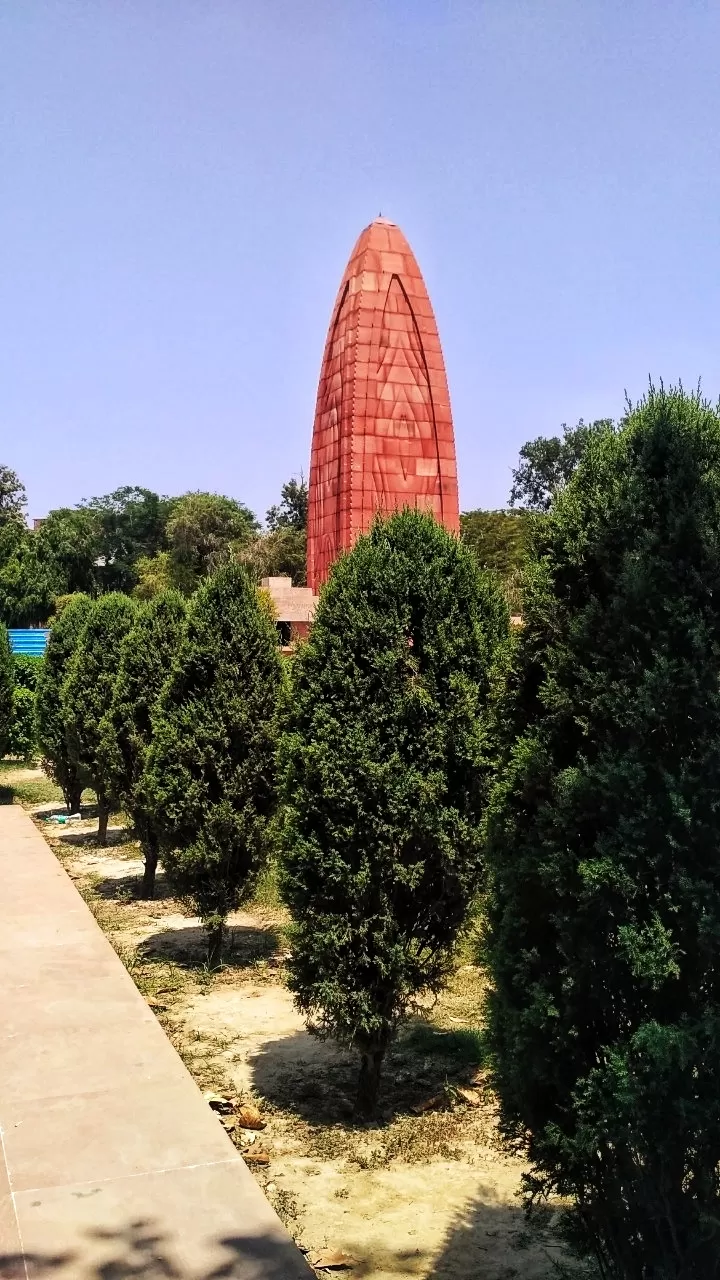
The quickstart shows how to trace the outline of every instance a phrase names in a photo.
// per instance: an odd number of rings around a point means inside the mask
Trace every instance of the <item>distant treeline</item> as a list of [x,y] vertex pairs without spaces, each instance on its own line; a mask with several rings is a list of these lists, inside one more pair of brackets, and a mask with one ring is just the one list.
[[[22,480],[8,466],[0,466],[0,620],[10,627],[40,626],[52,618],[65,597],[79,592],[94,597],[114,591],[146,600],[171,587],[188,598],[202,582],[226,562],[246,563],[257,581],[267,575],[289,575],[297,586],[305,583],[308,492],[303,476],[283,484],[279,503],[267,510],[264,527],[250,507],[237,499],[208,492],[191,492],[175,497],[162,496],[141,486],[125,486],[72,507],[55,508],[31,530],[26,521],[27,497]],[[552,498],[568,481],[591,437],[613,426],[607,419],[563,429],[563,436],[538,438],[522,446],[506,511],[469,510],[461,516],[461,535],[483,567],[495,571],[501,580],[512,613],[521,612],[521,569],[533,523],[527,515],[547,512]]]

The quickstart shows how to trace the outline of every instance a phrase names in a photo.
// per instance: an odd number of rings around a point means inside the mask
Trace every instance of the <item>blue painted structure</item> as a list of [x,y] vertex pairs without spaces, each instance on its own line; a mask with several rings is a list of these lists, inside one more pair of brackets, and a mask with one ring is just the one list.
[[33,629],[8,629],[11,652],[31,656],[44,656],[47,645],[49,629],[31,628]]

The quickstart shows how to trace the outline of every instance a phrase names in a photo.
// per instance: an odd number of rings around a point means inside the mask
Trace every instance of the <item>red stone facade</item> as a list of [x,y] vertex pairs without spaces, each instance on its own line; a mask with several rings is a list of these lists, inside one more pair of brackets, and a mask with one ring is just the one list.
[[309,480],[308,547],[308,585],[317,592],[335,558],[369,527],[374,514],[414,505],[428,510],[451,531],[459,531],[456,457],[448,389],[438,331],[427,290],[412,251],[398,225],[380,217],[361,233],[342,279],[327,338],[318,391]]

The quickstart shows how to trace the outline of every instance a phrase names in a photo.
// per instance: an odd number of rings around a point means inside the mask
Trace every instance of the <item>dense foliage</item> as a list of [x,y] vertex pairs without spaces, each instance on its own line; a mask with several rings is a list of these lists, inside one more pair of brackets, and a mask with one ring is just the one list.
[[267,847],[268,823],[275,807],[274,720],[281,669],[275,628],[246,569],[230,563],[199,588],[189,604],[186,628],[152,723],[153,735],[144,782],[144,804],[157,816],[164,869],[174,890],[191,904],[208,929],[208,961],[213,968],[220,962],[225,918],[237,906],[260,866]]
[[134,594],[145,600],[171,587],[188,595],[220,565],[232,559],[243,559],[258,577],[287,573],[297,582],[304,581],[307,491],[304,481],[291,480],[282,487],[280,503],[267,512],[267,531],[261,532],[257,519],[245,504],[223,495],[195,492],[169,498],[139,486],[124,486],[109,494],[84,501],[76,507],[55,508],[31,530],[25,522],[26,495],[24,487],[12,469],[0,465],[0,620],[17,627],[44,625],[53,617],[56,600],[79,592],[94,596],[112,591]]
[[100,597],[92,606],[81,630],[73,653],[69,660],[66,677],[61,690],[61,700],[69,759],[79,775],[86,774],[96,793],[98,804],[98,838],[101,845],[106,843],[110,804],[113,799],[112,778],[101,750],[101,725],[103,717],[110,707],[123,639],[132,625],[137,607],[128,596],[113,592]]
[[424,514],[408,510],[375,525],[335,567],[321,598],[311,636],[295,659],[281,754],[283,769],[283,892],[294,920],[290,980],[298,1004],[319,1032],[356,1048],[362,1057],[357,1110],[370,1114],[375,1108],[383,1056],[400,1020],[418,993],[437,989],[447,971],[452,948],[478,883],[481,860],[479,825],[488,782],[486,708],[496,650],[507,638],[508,616],[500,591],[461,543]]
[[524,559],[530,521],[523,510],[496,511],[474,510],[460,514],[461,538],[466,545],[471,547],[482,568],[493,572],[503,579],[508,579],[520,570]]
[[44,658],[40,656],[14,653],[13,658],[13,670],[15,686],[25,688],[35,693],[43,670]]
[[80,635],[92,607],[92,602],[87,595],[78,594],[69,598],[51,629],[45,656],[37,683],[37,724],[38,742],[44,769],[62,790],[69,812],[79,811],[82,792],[87,782],[87,778],[79,763],[70,753],[61,691]]
[[9,524],[24,524],[27,499],[25,487],[15,472],[6,465],[0,464],[0,529]]
[[521,595],[522,573],[532,520],[524,509],[512,510],[487,511],[478,509],[460,514],[461,537],[465,545],[471,548],[481,568],[497,574],[502,584],[511,614],[520,614],[522,610],[522,599]]
[[266,513],[267,532],[253,541],[243,553],[242,558],[258,581],[267,576],[288,576],[296,586],[305,585],[306,579],[308,494],[307,486],[302,475],[299,481],[293,478],[282,486],[280,504],[272,506]]
[[[0,622],[0,757],[8,752],[12,729],[13,715],[14,672],[12,655],[6,628]],[[0,489],[0,512],[2,509],[2,494]]]
[[36,539],[23,523],[10,521],[4,525],[0,525],[0,616],[9,626],[26,627],[38,626],[46,622],[52,610],[58,583],[52,564],[43,559]]
[[36,688],[43,666],[43,658],[39,656],[13,654],[13,678],[14,682],[12,719],[7,751],[10,756],[30,762],[36,757],[38,749],[37,737]]
[[36,695],[33,691],[21,685],[16,685],[13,690],[11,726],[6,748],[7,754],[28,763],[33,761],[37,753]]
[[182,595],[173,591],[166,591],[138,609],[134,622],[122,642],[111,704],[101,725],[101,753],[104,772],[109,780],[109,789],[132,819],[142,847],[145,863],[142,892],[145,897],[153,897],[159,846],[159,832],[153,807],[147,804],[141,785],[146,759],[152,736],[151,716],[177,650],[185,621],[186,608]]
[[199,492],[187,494],[176,502],[167,524],[167,534],[174,584],[189,595],[200,581],[215,571],[251,540],[258,527],[256,519],[247,507],[233,499],[213,494]]
[[135,564],[141,556],[152,556],[165,545],[166,525],[174,500],[163,497],[146,488],[138,486],[124,486],[109,494],[83,502],[79,509],[89,516],[96,530],[96,540],[93,574],[101,591],[130,591],[136,583]]
[[517,504],[526,509],[541,512],[549,510],[553,499],[565,486],[577,467],[588,445],[599,435],[613,430],[614,425],[611,419],[599,419],[587,424],[581,419],[573,429],[563,423],[563,436],[539,437],[523,445],[519,452],[519,465],[513,472],[513,483],[510,496],[511,507]]
[[104,532],[98,513],[90,508],[60,508],[50,512],[32,538],[37,549],[37,559],[49,569],[55,594],[94,593],[101,589],[106,569],[103,552]]
[[308,488],[302,474],[299,481],[294,477],[282,486],[280,504],[271,506],[266,513],[266,522],[268,530],[272,533],[282,529],[291,529],[297,532],[303,532],[307,530],[308,508]]
[[720,811],[720,416],[696,395],[653,389],[615,433],[597,432],[574,476],[535,535],[534,560],[525,594],[525,620],[499,720],[505,731],[504,764],[486,821],[491,875],[486,957],[495,983],[489,1023],[504,1129],[528,1145],[535,1195],[558,1193],[575,1199],[575,1229],[606,1275],[629,1280],[668,1280],[715,1275],[720,1251]]

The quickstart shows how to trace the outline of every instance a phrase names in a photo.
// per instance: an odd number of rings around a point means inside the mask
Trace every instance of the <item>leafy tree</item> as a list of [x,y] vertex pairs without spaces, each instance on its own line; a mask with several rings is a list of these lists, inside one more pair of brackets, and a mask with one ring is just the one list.
[[13,666],[13,660],[6,628],[0,622],[0,758],[7,753],[11,738],[13,715],[14,673]]
[[89,513],[97,519],[100,531],[97,555],[99,562],[95,567],[97,578],[103,591],[131,591],[137,581],[135,566],[140,557],[152,556],[166,546],[165,534],[166,524],[175,500],[162,497],[150,490],[136,486],[123,486],[110,494],[83,502],[80,509]]
[[0,523],[0,619],[9,627],[25,627],[41,625],[47,620],[52,611],[53,603],[59,584],[52,567],[44,561],[39,554],[35,536],[24,525],[10,518],[5,524]]
[[496,650],[508,637],[507,609],[493,578],[482,574],[469,551],[424,513],[407,510],[375,525],[335,567],[322,594],[311,635],[295,659],[281,751],[283,770],[283,893],[293,917],[290,987],[319,1034],[355,1048],[362,1057],[356,1109],[363,1115],[375,1111],[384,1053],[399,1023],[419,993],[437,990],[447,973],[454,945],[478,882],[481,860],[479,826],[487,784],[486,708]]
[[171,556],[168,551],[161,551],[150,557],[140,557],[137,561],[135,566],[137,581],[133,593],[135,598],[144,601],[149,601],[160,594],[173,588],[175,577]]
[[38,556],[42,562],[50,566],[60,594],[71,594],[82,592],[93,594],[98,584],[97,572],[95,562],[102,548],[100,519],[95,511],[82,508],[59,508],[50,512],[34,535]]
[[306,585],[307,536],[305,531],[288,526],[280,526],[274,532],[262,534],[251,543],[240,554],[241,561],[247,564],[257,582],[267,576],[289,576],[295,585]]
[[503,579],[509,578],[521,568],[525,554],[529,522],[525,511],[487,511],[478,509],[461,514],[460,521],[462,542],[473,550],[481,567],[494,572]]
[[37,719],[38,739],[44,769],[62,790],[69,812],[77,812],[80,808],[82,792],[87,782],[87,775],[70,753],[61,692],[80,634],[92,608],[92,602],[88,596],[79,594],[68,598],[59,616],[52,624],[45,656],[37,683]]
[[720,809],[717,798],[720,757],[720,415],[697,395],[651,388],[647,398],[629,412],[619,433],[598,432],[547,519],[536,530],[522,629],[498,722],[506,727],[502,767],[487,817],[487,850],[491,871],[486,958],[494,984],[489,1024],[504,1130],[526,1145],[533,1168],[530,1198],[555,1193],[574,1198],[579,1241],[600,1260],[603,1274],[627,1280],[716,1275],[720,1246],[720,855]]
[[70,658],[61,696],[70,759],[79,774],[85,771],[97,795],[99,820],[98,833],[99,843],[104,846],[107,841],[107,826],[111,801],[115,798],[112,791],[112,783],[101,748],[101,721],[111,703],[123,639],[133,624],[137,607],[128,597],[118,593],[108,593],[94,602],[80,633],[74,652]]
[[139,609],[132,626],[122,643],[111,705],[102,722],[102,742],[103,768],[110,781],[110,790],[121,802],[133,821],[142,846],[145,862],[142,892],[145,897],[153,897],[159,845],[159,836],[154,809],[146,804],[141,782],[152,735],[151,716],[177,649],[185,622],[186,607],[183,597],[175,591],[165,591]]
[[308,508],[308,487],[302,475],[299,481],[293,477],[281,487],[281,504],[272,506],[267,512],[266,519],[268,530],[273,533],[281,529],[290,529],[299,532],[305,532],[307,528]]
[[146,808],[155,813],[160,832],[162,861],[170,883],[181,897],[191,903],[208,930],[208,959],[213,968],[220,962],[225,919],[248,890],[265,854],[268,823],[275,806],[274,752],[275,748],[274,716],[281,671],[275,628],[245,568],[231,562],[200,587],[190,602],[186,629],[152,722],[153,734],[143,786]]
[[520,461],[518,468],[513,470],[513,483],[510,496],[510,507],[519,503],[530,510],[543,512],[549,510],[553,497],[563,489],[578,465],[590,441],[600,434],[613,430],[614,423],[609,419],[600,419],[587,424],[581,419],[573,429],[563,423],[563,437],[539,437],[523,445],[519,453]]
[[27,505],[27,499],[25,487],[20,480],[15,471],[5,465],[0,465],[0,528],[10,523],[25,525],[25,509]]
[[247,544],[256,533],[258,526],[255,516],[245,505],[225,496],[195,491],[177,499],[167,524],[167,535],[172,567],[173,583],[187,594],[191,593],[200,581],[212,573],[231,558],[233,552]]

